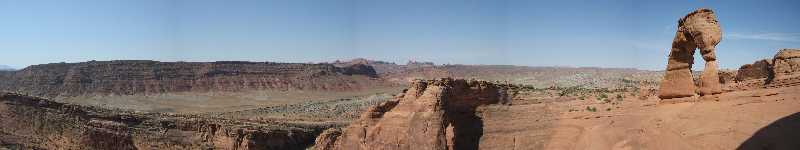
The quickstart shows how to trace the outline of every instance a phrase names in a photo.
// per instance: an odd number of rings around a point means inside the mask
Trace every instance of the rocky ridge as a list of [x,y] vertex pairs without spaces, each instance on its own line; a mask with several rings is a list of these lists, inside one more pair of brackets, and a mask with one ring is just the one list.
[[388,101],[370,108],[348,127],[342,130],[336,129],[329,129],[317,138],[316,149],[477,149],[480,135],[482,134],[482,120],[476,113],[480,106],[495,104],[510,104],[513,93],[507,86],[503,86],[484,81],[443,78],[436,80],[417,80],[412,83],[407,90],[394,101]]
[[130,95],[143,94],[156,94],[172,92],[197,92],[267,90],[323,90],[334,91],[363,89],[370,85],[382,85],[381,81],[373,78],[376,73],[370,66],[358,65],[354,66],[338,67],[328,64],[311,64],[231,61],[205,62],[163,62],[144,60],[121,60],[117,61],[95,61],[76,63],[58,63],[35,65],[17,71],[0,73],[0,90],[17,91],[32,95],[48,97],[67,96],[65,97],[89,94]]
[[280,124],[252,122],[247,122],[197,115],[183,115],[148,113],[122,111],[60,103],[40,98],[11,93],[0,93],[0,146],[30,149],[303,149],[312,143],[314,138],[325,128],[331,127],[324,125]]
[[780,49],[773,58],[756,61],[752,64],[746,64],[741,67],[736,74],[735,83],[726,85],[729,90],[742,90],[758,88],[770,88],[800,85],[800,49]]

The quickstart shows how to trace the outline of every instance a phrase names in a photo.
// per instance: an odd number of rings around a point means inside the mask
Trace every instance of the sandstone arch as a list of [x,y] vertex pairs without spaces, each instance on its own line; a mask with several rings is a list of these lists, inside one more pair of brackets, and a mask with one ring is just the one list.
[[[665,76],[661,83],[659,93],[659,98],[663,99],[687,97],[694,96],[695,92],[701,96],[717,94],[722,92],[717,71],[718,66],[717,59],[715,55],[715,47],[721,40],[721,30],[719,24],[713,11],[709,9],[697,9],[679,20],[677,31],[673,41]],[[699,49],[705,61],[705,68],[700,78],[699,89],[696,88],[692,79],[691,68],[694,60],[693,56],[695,52],[695,49]]]

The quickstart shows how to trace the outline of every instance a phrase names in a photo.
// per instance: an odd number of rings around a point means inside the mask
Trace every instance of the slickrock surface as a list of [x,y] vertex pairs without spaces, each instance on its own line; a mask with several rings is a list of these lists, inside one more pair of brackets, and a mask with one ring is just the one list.
[[[715,53],[715,47],[721,40],[722,35],[720,26],[713,11],[709,9],[699,9],[690,13],[679,20],[678,27],[672,46],[665,75],[661,83],[659,97],[663,99],[689,97],[695,95],[695,93],[702,95],[707,95],[718,94],[722,92],[717,71],[718,67],[717,59]],[[705,69],[700,77],[700,88],[696,91],[692,79],[691,69],[694,61],[693,56],[695,52],[695,49],[699,49],[705,61]]]
[[232,61],[210,62],[164,62],[141,60],[122,60],[118,61],[95,61],[76,63],[59,63],[35,65],[0,76],[3,80],[0,84],[0,89],[11,91],[18,91],[32,95],[47,97],[63,96],[68,97],[88,94],[113,95],[156,94],[175,92],[220,92],[264,90],[314,90],[341,91],[367,89],[369,85],[382,85],[381,81],[369,78],[377,73],[370,66],[360,65],[342,68],[327,64],[274,63],[268,62],[244,62]]
[[371,108],[349,126],[342,131],[335,129],[329,130],[317,138],[316,149],[345,149],[349,150],[362,149],[477,149],[482,130],[483,123],[476,113],[477,107],[486,105],[510,103],[511,94],[505,87],[483,81],[476,81],[456,80],[448,78],[436,80],[418,80],[412,83],[402,96],[395,101],[388,101]]
[[243,122],[221,118],[205,117],[198,115],[176,115],[132,112],[113,110],[59,103],[39,98],[9,93],[0,93],[0,147],[43,149],[303,149],[312,143],[317,134],[328,126],[322,125],[282,124],[251,122]]

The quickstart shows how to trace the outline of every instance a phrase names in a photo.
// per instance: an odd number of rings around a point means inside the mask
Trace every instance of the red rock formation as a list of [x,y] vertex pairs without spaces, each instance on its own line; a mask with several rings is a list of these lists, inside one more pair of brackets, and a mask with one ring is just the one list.
[[197,92],[220,91],[271,90],[350,90],[364,89],[369,85],[381,85],[381,81],[346,77],[342,74],[363,76],[360,78],[370,78],[367,76],[374,76],[374,70],[370,71],[369,66],[358,66],[354,69],[350,68],[344,69],[328,64],[315,64],[243,62],[174,62],[140,61],[128,60],[124,61],[94,61],[78,63],[61,63],[38,65],[34,65],[15,72],[11,75],[5,75],[7,80],[0,81],[0,89],[11,91],[19,91],[33,95],[50,97],[61,96],[73,96],[85,94],[112,94],[116,95],[155,94],[170,92]]
[[796,76],[800,74],[800,49],[782,49],[774,56],[773,61],[773,66],[774,64],[773,70],[775,78],[779,79],[788,78]]
[[752,64],[746,64],[740,67],[736,75],[737,84],[733,85],[728,85],[728,88],[735,90],[744,90],[760,88],[782,87],[789,86],[800,85],[800,50],[796,49],[782,49],[776,54],[774,58],[756,61]]
[[346,66],[342,68],[342,70],[343,74],[350,75],[364,75],[372,77],[376,77],[378,76],[374,68],[371,66],[364,64],[354,64],[352,65]]
[[312,143],[315,136],[323,127],[316,129],[305,129],[288,126],[269,125],[251,122],[242,122],[218,118],[203,117],[199,115],[175,115],[129,112],[66,104],[54,102],[44,99],[8,93],[0,93],[0,143],[9,143],[35,149],[213,149],[303,149]]
[[700,87],[697,93],[701,95],[708,95],[722,93],[717,72],[718,65],[715,54],[715,46],[721,41],[721,30],[715,15],[711,9],[699,9],[691,13],[680,19],[678,25],[678,30],[674,39],[668,62],[667,70],[659,90],[659,97],[663,99],[686,97],[693,96],[696,92],[693,84],[691,72],[691,67],[693,63],[693,56],[695,49],[699,48],[705,62],[706,60],[705,69],[700,78]]
[[334,130],[328,131],[317,138],[316,149],[346,149],[350,150],[365,149],[477,149],[482,130],[482,122],[475,112],[476,107],[484,105],[510,103],[509,92],[505,88],[485,81],[472,81],[446,79],[425,81],[419,80],[412,83],[408,89],[395,101],[390,101],[371,108],[349,126],[340,132]]
[[737,72],[731,71],[720,71],[718,74],[719,78],[720,76],[719,82],[722,84],[727,84],[734,83],[736,82],[736,78]]
[[752,64],[746,64],[740,67],[736,75],[736,81],[743,81],[755,79],[760,79],[767,78],[771,76],[772,76],[771,61],[764,59],[765,60],[760,60],[755,62]]

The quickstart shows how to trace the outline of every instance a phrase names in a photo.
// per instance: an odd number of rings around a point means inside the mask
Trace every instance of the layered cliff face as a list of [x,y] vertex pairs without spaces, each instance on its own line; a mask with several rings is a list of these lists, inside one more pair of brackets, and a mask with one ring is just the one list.
[[289,126],[268,125],[255,122],[242,122],[220,118],[205,117],[198,115],[174,115],[130,112],[104,109],[59,103],[40,98],[8,93],[0,93],[0,145],[7,145],[17,147],[39,149],[303,149],[313,143],[313,139],[324,127],[307,127],[301,128]]
[[352,68],[341,68],[328,64],[271,63],[251,62],[174,62],[140,61],[127,60],[129,61],[94,61],[78,63],[61,63],[34,65],[18,71],[0,74],[0,78],[5,78],[0,84],[0,89],[11,91],[19,91],[33,95],[50,97],[61,96],[73,96],[87,94],[108,94],[119,95],[154,94],[172,92],[242,91],[251,90],[343,90],[364,89],[366,85],[380,84],[370,79],[376,72],[369,66],[359,66]]
[[389,101],[373,107],[367,111],[356,121],[342,131],[335,129],[328,130],[317,138],[316,149],[322,149],[453,149],[477,149],[480,137],[483,133],[482,120],[476,113],[476,109],[485,105],[510,103],[512,93],[505,87],[483,81],[471,81],[445,78],[438,80],[418,80],[412,83],[408,89],[394,101]]

